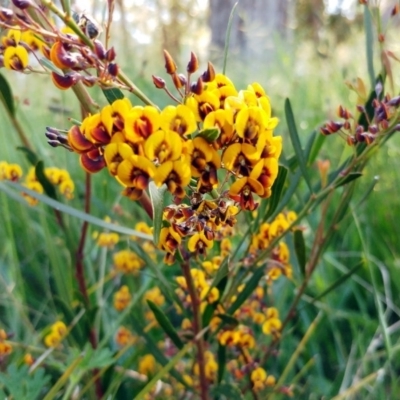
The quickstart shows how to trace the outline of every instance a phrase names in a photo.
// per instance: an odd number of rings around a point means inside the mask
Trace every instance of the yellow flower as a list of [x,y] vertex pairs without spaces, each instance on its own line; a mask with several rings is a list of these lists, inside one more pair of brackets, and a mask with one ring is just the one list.
[[239,137],[250,143],[256,142],[258,138],[264,131],[266,127],[268,119],[267,115],[264,110],[258,107],[247,107],[249,108],[244,108],[239,111],[236,117],[235,125],[236,131]]
[[[26,183],[22,184],[29,189],[41,194],[44,192],[43,186],[37,181],[31,181]],[[39,200],[31,196],[26,193],[22,193],[23,197],[25,198],[29,205],[34,206],[38,204]]]
[[128,140],[134,143],[139,143],[144,141],[153,133],[157,131],[160,127],[160,115],[156,108],[151,106],[147,106],[143,107],[139,106],[134,106],[131,110],[126,117],[125,122],[125,131],[127,140]]
[[118,328],[118,329],[115,336],[115,341],[117,345],[121,347],[126,345],[129,344],[134,344],[134,343],[136,339],[129,329],[126,328],[122,326]]
[[165,298],[161,292],[159,287],[155,287],[147,291],[144,296],[144,300],[150,300],[154,303],[159,306],[162,306],[165,302]]
[[151,135],[146,141],[144,147],[144,152],[146,156],[149,160],[160,164],[164,163],[168,161],[173,161],[177,160],[181,157],[182,151],[182,140],[180,136],[176,132],[172,131],[165,131],[159,130]]
[[45,336],[44,341],[45,345],[48,347],[56,347],[65,337],[68,331],[66,325],[61,321],[56,321],[51,327],[50,333]]
[[162,111],[160,115],[161,123],[161,128],[165,131],[171,131],[175,132],[182,137],[182,136],[186,136],[196,131],[197,127],[195,117],[192,111],[188,106],[184,105],[180,105],[176,106],[168,106]]
[[153,355],[149,354],[146,355],[140,359],[138,368],[138,372],[145,375],[153,374],[155,371],[156,365],[156,361]]
[[158,247],[163,250],[169,253],[173,254],[181,243],[181,236],[171,227],[165,227],[161,229],[159,242]]
[[188,185],[191,179],[190,168],[185,162],[180,160],[176,161],[167,161],[157,168],[156,172],[154,176],[154,181],[158,187],[165,183],[167,186],[169,191],[175,196],[182,198],[185,194],[184,187]]
[[247,143],[235,143],[228,146],[224,152],[222,156],[222,162],[224,166],[227,170],[232,171],[240,177],[245,176],[249,176],[251,171],[253,167],[260,159],[259,154],[254,146]]
[[213,93],[209,91],[205,91],[199,95],[194,95],[186,100],[186,105],[191,109],[195,116],[197,122],[203,121],[209,113],[216,110],[220,108],[220,101],[218,97]]
[[42,37],[36,33],[33,32],[29,30],[28,31],[22,32],[21,38],[20,40],[28,45],[31,50],[34,51],[41,50],[44,45],[45,44]]
[[114,296],[114,307],[117,311],[121,311],[125,309],[129,304],[132,298],[131,294],[130,294],[128,286],[124,285],[123,285],[120,290],[115,293]]
[[105,247],[112,248],[117,244],[119,240],[119,236],[117,233],[113,232],[104,232],[100,233],[97,239],[97,245],[101,247]]
[[220,148],[224,147],[230,143],[233,138],[234,133],[233,118],[233,111],[229,109],[220,109],[209,113],[206,117],[203,124],[203,129],[210,129],[215,128],[219,131],[219,135],[217,139],[213,144],[216,148]]
[[116,142],[109,144],[105,146],[104,151],[104,157],[107,167],[109,171],[113,176],[117,175],[118,167],[122,161],[128,159],[134,155],[133,149],[126,143]]
[[123,250],[118,252],[113,255],[114,266],[117,271],[125,273],[136,273],[142,268],[144,264],[143,260],[139,258],[137,254],[129,250]]
[[59,190],[60,188],[60,193],[66,197],[69,200],[73,198],[73,194],[75,186],[73,180],[72,182],[71,178],[60,183]]
[[192,236],[190,238],[187,245],[190,252],[195,252],[204,255],[207,250],[207,249],[211,249],[213,246],[213,240],[209,240],[204,233],[204,231],[201,231],[196,233]]
[[106,128],[107,131],[110,132],[123,131],[125,124],[125,120],[127,116],[132,108],[129,98],[123,98],[115,101],[110,105],[105,106],[101,111],[100,116],[102,122]]
[[266,315],[266,319],[264,323],[263,324],[262,329],[264,334],[269,335],[271,334],[275,336],[275,335],[279,335],[279,332],[282,326],[282,324],[279,318],[279,314],[278,310],[274,307],[269,307],[267,310]]
[[149,181],[155,174],[155,168],[152,162],[151,162],[146,158],[142,156],[132,155],[127,159],[123,160],[119,165],[117,171],[117,178],[123,185],[141,190],[143,190],[147,188]]

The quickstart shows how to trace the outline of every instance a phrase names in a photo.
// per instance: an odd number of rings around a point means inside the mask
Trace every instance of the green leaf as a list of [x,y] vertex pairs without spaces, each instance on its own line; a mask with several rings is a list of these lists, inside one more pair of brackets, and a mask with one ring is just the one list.
[[15,116],[15,108],[12,91],[10,86],[5,78],[1,73],[0,76],[0,99],[3,103],[9,114],[13,117]]
[[287,168],[283,166],[279,166],[278,175],[273,185],[271,190],[272,192],[271,196],[269,200],[269,207],[267,212],[261,221],[264,222],[272,215],[273,215],[278,206],[282,196],[285,185],[288,172]]
[[239,388],[233,384],[229,383],[222,383],[215,387],[211,390],[211,394],[214,396],[223,396],[222,400],[226,399],[227,400],[244,400],[244,398]]
[[23,365],[18,368],[15,364],[11,364],[7,369],[7,373],[0,373],[0,382],[7,390],[13,399],[25,399],[34,400],[38,399],[44,389],[50,380],[50,376],[46,375],[44,369],[37,369],[34,373],[30,374],[28,365]]
[[88,214],[50,198],[47,196],[40,194],[21,185],[13,182],[0,182],[0,190],[2,190],[9,195],[13,196],[14,192],[8,188],[8,186],[12,187],[21,192],[25,192],[30,196],[37,199],[45,204],[62,212],[68,214],[81,220],[86,221],[92,224],[111,231],[117,232],[122,234],[135,236],[147,240],[152,240],[151,236],[135,230],[107,222],[101,219]]
[[149,185],[149,190],[153,212],[153,230],[154,244],[157,246],[159,242],[160,232],[163,225],[164,196],[167,189],[167,187],[164,183],[159,189],[152,180]]
[[285,101],[285,114],[290,136],[292,143],[299,165],[300,169],[305,180],[309,188],[310,192],[312,192],[312,188],[307,169],[306,162],[303,151],[301,145],[294,118],[293,112],[291,107],[290,100],[287,98]]
[[219,129],[213,128],[208,128],[210,129],[205,129],[199,132],[197,136],[199,136],[203,138],[208,142],[211,143],[217,139],[219,137],[220,133]]
[[253,274],[246,284],[243,290],[238,294],[236,299],[232,305],[228,308],[227,314],[233,314],[247,299],[254,291],[257,287],[260,280],[265,274],[265,266],[263,265],[255,270]]
[[150,300],[147,300],[147,303],[154,315],[161,328],[163,329],[167,336],[169,336],[173,343],[180,349],[182,349],[184,345],[182,341],[177,332],[173,326],[170,321],[160,307]]
[[46,176],[44,170],[44,165],[43,161],[40,161],[36,164],[35,169],[35,174],[38,180],[43,187],[44,190],[47,195],[51,198],[55,200],[57,200],[57,194],[54,186],[49,180]]
[[[211,284],[209,291],[214,287],[218,287],[223,278],[227,277],[229,272],[228,261],[228,260],[229,259],[225,258],[219,268]],[[220,297],[222,295],[221,291],[220,293]]]
[[326,289],[311,301],[311,305],[312,304],[318,300],[325,296],[334,290],[351,277],[364,263],[365,262],[361,261],[347,272],[347,273],[343,275],[332,284]]
[[122,99],[125,97],[123,93],[120,89],[115,88],[112,88],[108,89],[102,89],[102,91],[106,98],[110,105],[111,104],[118,99]]
[[233,328],[239,325],[239,321],[234,317],[230,315],[226,314],[216,314],[217,318],[218,316],[222,321],[224,327]]
[[218,370],[217,381],[219,384],[222,380],[225,372],[226,364],[226,346],[219,344],[217,354],[218,366]]
[[357,179],[363,175],[361,172],[350,172],[341,180],[335,185],[336,188],[347,184],[353,181],[353,180]]
[[21,146],[17,147],[17,150],[21,151],[26,154],[24,155],[32,166],[36,166],[39,160],[35,152],[28,148],[26,147]]
[[305,276],[306,256],[306,250],[304,238],[303,233],[301,230],[297,229],[294,232],[294,243],[296,255],[301,273],[302,273],[303,277]]
[[224,53],[223,72],[221,72],[225,75],[226,71],[227,60],[228,56],[230,39],[232,24],[236,8],[238,4],[238,0],[233,6],[229,17],[227,29],[225,39]]

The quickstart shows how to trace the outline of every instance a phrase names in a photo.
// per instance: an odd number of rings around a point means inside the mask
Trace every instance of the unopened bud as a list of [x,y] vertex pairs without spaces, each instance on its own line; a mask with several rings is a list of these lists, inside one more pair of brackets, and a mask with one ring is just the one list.
[[338,113],[339,117],[340,117],[347,120],[348,119],[352,117],[352,114],[346,109],[340,105],[338,111]]
[[175,73],[171,75],[172,79],[173,82],[175,87],[177,88],[175,89],[181,89],[179,88],[183,87],[181,80],[179,76],[179,74]]
[[203,92],[204,88],[204,84],[202,78],[203,77],[199,77],[197,81],[198,82],[192,83],[191,88],[191,92],[195,94],[199,95]]
[[352,146],[356,144],[357,142],[357,141],[354,136],[348,136],[347,141],[348,145]]
[[167,73],[171,75],[175,73],[177,69],[177,67],[172,57],[168,52],[167,50],[164,50],[165,68]]
[[0,20],[8,23],[12,21],[14,17],[14,14],[12,10],[5,8],[1,7],[0,10]]
[[13,5],[17,8],[22,10],[26,9],[32,5],[33,5],[31,1],[29,0],[12,0]]
[[49,145],[53,147],[57,147],[61,145],[60,144],[57,140],[49,140],[47,141]]
[[346,120],[344,123],[343,128],[346,130],[350,130],[351,126],[350,122]]
[[398,107],[400,104],[400,96],[397,96],[389,100],[387,104],[391,106]]
[[385,37],[384,34],[380,33],[378,36],[378,40],[381,44],[382,43],[385,41]]
[[93,87],[96,83],[98,80],[98,78],[94,76],[83,76],[81,79],[82,83],[86,86],[89,87]]
[[185,86],[187,84],[187,80],[185,76],[186,75],[180,74],[178,74],[179,79],[181,82],[182,86]]
[[54,83],[56,87],[62,90],[66,90],[73,86],[77,81],[79,77],[79,74],[73,73],[68,74],[64,75],[60,75],[54,72],[51,73],[53,83]]
[[391,16],[394,16],[398,14],[400,10],[400,8],[399,4],[396,4],[393,8],[391,12]]
[[368,127],[368,131],[373,134],[379,133],[378,132],[378,127],[375,125],[371,125]]
[[94,47],[94,52],[98,58],[100,60],[104,60],[106,57],[106,51],[104,45],[99,40],[95,40],[93,41]]
[[111,62],[115,60],[116,56],[116,52],[114,48],[115,47],[111,47],[111,48],[107,50],[105,57],[105,59],[109,62]]
[[197,55],[196,57],[195,53],[191,52],[191,57],[189,62],[187,66],[187,71],[190,75],[191,74],[197,71],[198,67],[199,67]]
[[119,69],[118,65],[115,63],[110,63],[107,68],[108,72],[111,76],[116,77],[118,75]]
[[361,113],[365,113],[366,111],[365,107],[362,105],[358,105],[356,106],[357,110]]
[[211,62],[208,62],[208,66],[206,71],[202,74],[202,78],[203,82],[210,82],[214,80],[215,78],[215,71],[214,67]]
[[165,80],[160,77],[153,75],[152,76],[153,82],[156,88],[160,89],[164,89],[166,85]]
[[380,126],[382,130],[387,130],[389,128],[389,124],[388,120],[384,119],[386,120],[382,120],[380,123]]

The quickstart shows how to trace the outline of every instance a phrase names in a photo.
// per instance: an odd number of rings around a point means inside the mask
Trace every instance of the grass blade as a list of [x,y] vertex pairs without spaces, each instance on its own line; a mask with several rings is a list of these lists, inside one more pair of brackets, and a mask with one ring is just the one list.
[[164,196],[167,189],[166,185],[164,185],[159,188],[156,186],[154,182],[150,182],[149,186],[149,190],[153,212],[153,227],[154,245],[158,245],[160,233],[162,226],[162,221],[164,206]]
[[225,40],[224,57],[223,68],[222,73],[225,74],[226,72],[226,67],[228,55],[230,39],[232,25],[233,19],[238,2],[236,2],[232,8],[229,18],[227,28]]
[[155,303],[150,300],[147,300],[147,303],[154,315],[161,328],[163,329],[167,336],[169,336],[173,343],[180,349],[182,349],[184,345],[177,332],[163,311]]
[[10,115],[13,117],[15,116],[15,107],[13,99],[13,95],[10,87],[7,81],[4,76],[0,73],[0,99],[4,105]]
[[305,179],[311,193],[312,193],[312,188],[311,183],[309,177],[303,150],[302,149],[294,118],[293,111],[288,97],[285,101],[285,114],[290,136],[292,143],[299,165],[301,171],[304,178]]

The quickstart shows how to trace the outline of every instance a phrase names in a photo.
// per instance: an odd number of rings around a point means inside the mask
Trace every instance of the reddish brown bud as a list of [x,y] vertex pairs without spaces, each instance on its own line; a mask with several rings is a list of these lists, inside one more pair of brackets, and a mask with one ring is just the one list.
[[94,52],[98,58],[98,59],[103,60],[106,58],[106,51],[104,45],[98,40],[94,40],[93,45],[94,43]]
[[196,72],[199,66],[198,61],[198,59],[195,53],[191,52],[191,55],[190,60],[187,66],[187,71],[190,75],[191,74],[195,72]]
[[377,134],[378,132],[378,127],[375,125],[371,125],[368,127],[368,131],[373,134]]
[[203,82],[210,82],[214,80],[215,78],[215,71],[214,67],[211,62],[208,62],[208,66],[206,71],[202,74],[202,78]]
[[112,77],[116,77],[118,75],[119,69],[118,65],[115,63],[110,63],[108,66],[108,72]]
[[357,142],[354,136],[348,136],[347,141],[348,145],[352,146],[356,144]]
[[378,40],[381,44],[382,43],[385,41],[385,37],[384,34],[380,33],[378,36]]
[[30,6],[33,5],[31,1],[29,0],[12,0],[13,5],[17,8],[22,10],[26,9]]
[[116,56],[116,52],[114,48],[115,47],[111,47],[111,48],[107,50],[105,57],[108,62],[111,62],[115,60]]
[[186,75],[180,74],[178,74],[179,79],[181,82],[182,86],[186,86],[187,82],[187,80],[185,76]]
[[1,7],[0,10],[0,20],[8,23],[12,21],[14,17],[14,14],[12,10],[5,8]]
[[363,5],[367,5],[368,3],[368,1],[366,0],[359,0],[359,4]]
[[177,69],[177,67],[172,57],[168,52],[167,50],[164,50],[165,68],[167,73],[171,75],[175,73]]
[[400,8],[399,4],[396,4],[393,8],[391,12],[391,16],[394,16],[398,14],[400,10]]
[[389,124],[388,120],[383,120],[380,122],[380,126],[382,130],[387,130],[389,128]]
[[345,130],[350,130],[351,126],[350,122],[349,121],[345,121],[343,127]]
[[180,89],[183,86],[179,76],[179,74],[175,73],[171,75],[172,79],[173,82],[176,88],[176,89]]
[[339,117],[340,117],[347,120],[348,119],[352,117],[352,114],[346,109],[340,105],[338,111],[338,113]]
[[164,89],[166,85],[165,80],[160,77],[153,75],[152,76],[153,82],[156,88],[160,89]]
[[196,83],[192,83],[191,88],[191,92],[195,94],[199,95],[203,92],[204,88],[204,86],[203,81],[201,77],[199,77]]
[[398,107],[400,104],[400,96],[396,96],[398,97],[395,97],[389,100],[387,104],[391,106]]
[[357,110],[361,113],[365,113],[366,111],[365,107],[362,105],[358,105],[356,106]]
[[79,75],[75,73],[72,73],[64,75],[60,75],[54,72],[51,73],[53,83],[54,83],[56,87],[62,90],[66,90],[73,86],[77,82]]

